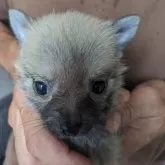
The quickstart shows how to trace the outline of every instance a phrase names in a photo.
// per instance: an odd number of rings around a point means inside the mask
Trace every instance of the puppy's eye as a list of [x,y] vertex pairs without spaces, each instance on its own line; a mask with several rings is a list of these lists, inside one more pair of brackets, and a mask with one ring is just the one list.
[[104,92],[106,87],[106,83],[104,81],[100,80],[101,81],[92,81],[92,85],[91,83],[92,87],[91,88],[93,93],[98,94],[100,94]]
[[42,96],[46,95],[48,91],[46,90],[48,90],[47,87],[47,86],[44,82],[40,81],[35,81],[34,84],[34,88],[37,93],[37,94]]

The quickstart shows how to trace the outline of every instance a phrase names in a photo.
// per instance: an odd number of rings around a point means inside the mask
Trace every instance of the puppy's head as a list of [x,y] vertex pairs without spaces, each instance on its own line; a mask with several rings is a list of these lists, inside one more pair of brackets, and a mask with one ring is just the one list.
[[[95,128],[103,129],[105,124],[108,112],[113,110],[114,100],[117,90],[122,86],[122,75],[125,69],[120,60],[122,56],[122,51],[126,46],[134,37],[138,28],[140,19],[138,16],[127,16],[115,21],[105,21],[74,11],[57,14],[51,14],[35,20],[21,11],[15,10],[10,10],[9,15],[11,26],[21,46],[20,55],[16,62],[16,68],[19,75],[18,82],[24,90],[28,100],[38,111],[48,129],[54,132],[61,138],[82,137],[97,129]],[[92,141],[92,136],[88,140]]]

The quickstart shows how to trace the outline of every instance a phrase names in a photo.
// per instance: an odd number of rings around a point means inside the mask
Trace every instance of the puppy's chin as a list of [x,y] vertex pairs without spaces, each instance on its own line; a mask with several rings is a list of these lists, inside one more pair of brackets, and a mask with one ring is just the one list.
[[63,136],[63,138],[62,140],[72,149],[82,154],[87,157],[91,158],[95,162],[100,165],[103,164],[110,162],[112,162],[112,165],[114,165],[114,162],[118,161],[120,154],[120,137],[115,135],[116,134],[110,134],[104,127],[100,126],[95,126],[86,134],[80,135],[82,134],[80,134],[76,136]]

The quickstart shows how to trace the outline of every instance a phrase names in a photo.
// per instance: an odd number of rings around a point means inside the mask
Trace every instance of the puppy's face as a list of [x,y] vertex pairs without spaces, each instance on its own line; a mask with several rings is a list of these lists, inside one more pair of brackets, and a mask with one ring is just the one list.
[[35,21],[19,11],[10,10],[10,19],[12,28],[20,42],[21,48],[20,56],[16,63],[16,68],[19,74],[19,83],[26,93],[28,101],[37,109],[44,123],[50,131],[54,132],[60,138],[76,142],[77,140],[84,145],[87,143],[95,143],[94,141],[105,135],[105,125],[109,111],[113,110],[115,103],[115,98],[118,90],[122,84],[122,77],[125,67],[121,64],[120,59],[122,55],[121,51],[134,36],[136,32],[140,19],[136,16],[132,16],[124,18],[115,22],[106,21],[102,21],[93,17],[75,12],[67,12],[64,14],[51,14]]

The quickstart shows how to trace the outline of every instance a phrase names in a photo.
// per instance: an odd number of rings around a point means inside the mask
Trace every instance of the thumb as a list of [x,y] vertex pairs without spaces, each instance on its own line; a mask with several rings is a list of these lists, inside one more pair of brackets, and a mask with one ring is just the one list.
[[127,106],[126,104],[123,108],[122,106],[122,111],[117,111],[111,114],[111,115],[107,123],[107,127],[108,127],[111,133],[116,133],[119,129],[119,128],[127,126],[133,119],[132,110],[133,112],[133,110],[129,104],[127,102]]
[[108,122],[107,123],[108,128],[109,128],[111,133],[116,133],[121,126],[122,126],[122,122],[126,123],[125,122],[127,121],[127,117],[126,117],[127,115],[123,113],[127,113],[127,105],[130,98],[130,92],[124,89],[121,89],[118,95],[117,99],[116,110],[114,112],[110,113]]
[[20,110],[16,103],[14,102],[12,102],[11,107],[10,106],[11,111],[15,111],[14,118],[12,125],[14,137],[15,149],[18,160],[19,165],[20,164],[29,165],[35,165],[33,164],[37,165],[38,164],[35,159],[31,156],[26,147],[25,137],[24,130],[21,117]]

